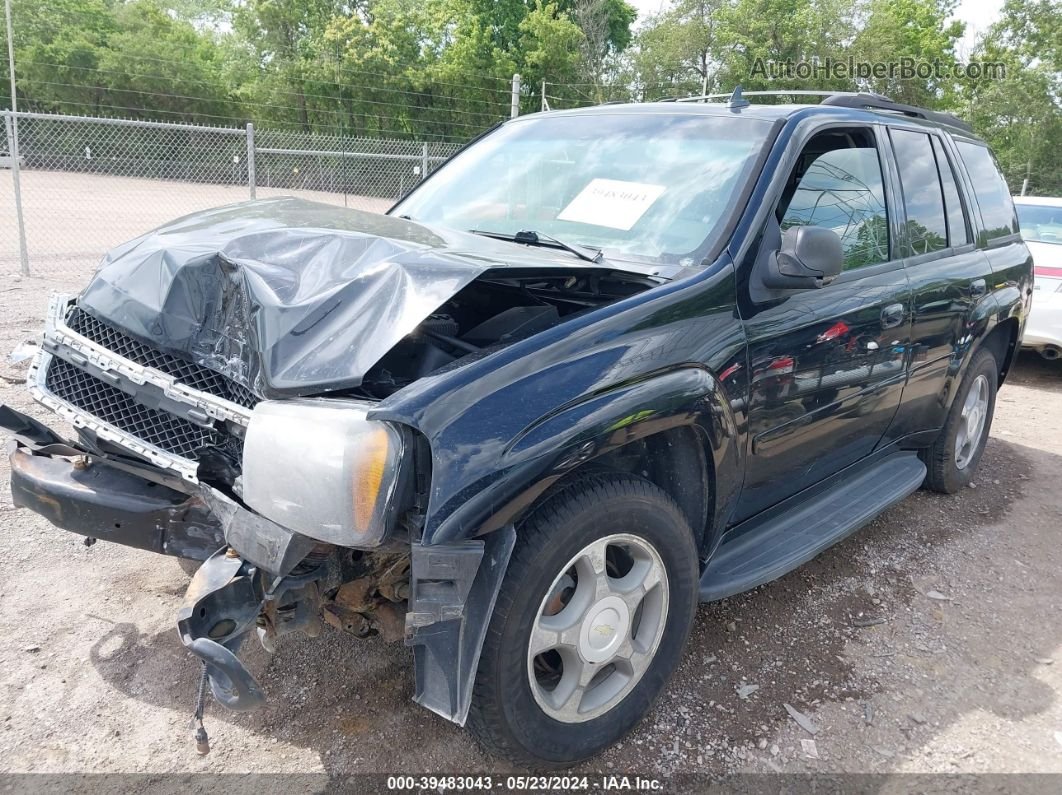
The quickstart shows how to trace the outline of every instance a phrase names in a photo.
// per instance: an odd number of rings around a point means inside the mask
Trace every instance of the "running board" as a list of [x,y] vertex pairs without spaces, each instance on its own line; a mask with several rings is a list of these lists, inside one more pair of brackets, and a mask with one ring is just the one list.
[[919,488],[926,475],[926,466],[913,451],[894,454],[857,473],[843,473],[834,485],[769,518],[760,525],[723,542],[712,557],[700,580],[700,599],[704,602],[718,600],[740,593],[778,578],[813,558],[826,549],[854,532],[887,508],[909,496]]

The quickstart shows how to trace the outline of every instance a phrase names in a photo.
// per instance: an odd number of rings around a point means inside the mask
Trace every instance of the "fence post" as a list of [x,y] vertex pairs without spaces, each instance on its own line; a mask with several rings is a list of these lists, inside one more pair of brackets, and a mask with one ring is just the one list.
[[251,200],[256,200],[256,180],[255,157],[255,144],[253,123],[247,123],[246,128],[246,149],[247,175],[249,190],[249,196]]
[[428,144],[426,141],[422,146],[421,178],[421,180],[425,179],[428,175],[429,163]]
[[30,276],[27,244],[22,203],[20,177],[20,158],[17,140],[17,121],[14,117],[13,112],[4,112],[4,120],[9,153],[12,163],[13,186],[19,242],[20,272],[22,276]]
[[513,74],[512,83],[511,106],[511,118],[515,118],[519,115],[520,109],[519,101],[520,97],[521,77],[519,73]]

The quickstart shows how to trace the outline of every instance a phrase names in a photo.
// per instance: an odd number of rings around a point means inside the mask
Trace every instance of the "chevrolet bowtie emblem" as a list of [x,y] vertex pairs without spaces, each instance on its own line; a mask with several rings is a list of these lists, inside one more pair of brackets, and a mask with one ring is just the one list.
[[615,630],[613,626],[606,624],[601,624],[593,627],[593,631],[594,631],[604,636],[612,635]]

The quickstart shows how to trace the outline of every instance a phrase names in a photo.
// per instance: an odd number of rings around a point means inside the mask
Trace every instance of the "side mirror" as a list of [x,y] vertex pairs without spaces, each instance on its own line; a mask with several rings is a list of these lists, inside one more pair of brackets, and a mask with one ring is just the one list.
[[841,239],[832,229],[815,226],[793,226],[783,232],[780,249],[769,257],[763,278],[764,285],[769,288],[786,290],[822,288],[842,272],[844,254]]

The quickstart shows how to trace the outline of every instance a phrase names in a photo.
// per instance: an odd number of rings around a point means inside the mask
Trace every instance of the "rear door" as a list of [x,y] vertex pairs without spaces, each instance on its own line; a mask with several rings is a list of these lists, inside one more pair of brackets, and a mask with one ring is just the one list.
[[974,240],[969,211],[961,191],[953,156],[939,130],[933,128],[892,126],[888,131],[897,164],[899,193],[902,198],[901,241],[904,268],[910,285],[913,303],[911,365],[902,407],[882,444],[908,434],[940,428],[944,423],[950,389],[969,339],[968,321],[977,302],[987,293],[992,274],[989,262]]

